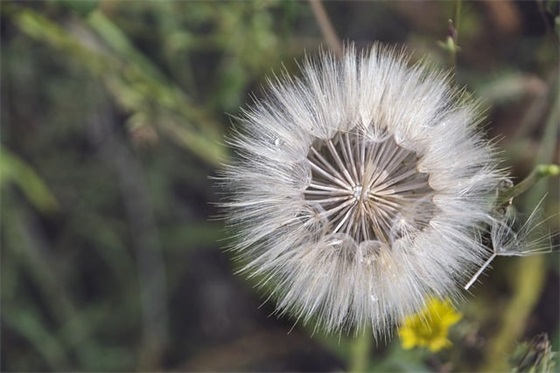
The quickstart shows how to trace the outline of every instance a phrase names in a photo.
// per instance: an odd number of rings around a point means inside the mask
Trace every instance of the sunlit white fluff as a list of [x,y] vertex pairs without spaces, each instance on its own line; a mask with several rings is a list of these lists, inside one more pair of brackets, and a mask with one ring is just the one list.
[[305,322],[314,319],[328,331],[351,329],[358,330],[370,324],[377,336],[384,335],[405,316],[420,309],[428,296],[459,297],[462,286],[491,254],[481,243],[482,231],[493,221],[490,200],[504,174],[498,170],[494,150],[479,132],[475,105],[450,87],[447,77],[421,64],[409,66],[407,55],[376,45],[362,55],[349,46],[340,59],[326,52],[316,60],[307,59],[303,65],[301,79],[285,75],[270,82],[268,95],[245,112],[229,142],[240,157],[224,171],[222,181],[229,192],[229,201],[222,203],[236,236],[233,249],[244,263],[242,271],[257,278],[276,300],[279,314],[288,313]]
[[539,208],[543,201],[542,199],[529,216],[523,221],[519,218],[518,214],[512,206],[508,206],[502,213],[497,211],[489,229],[490,233],[490,241],[492,248],[492,254],[473,276],[469,282],[464,286],[467,291],[483,272],[492,262],[497,256],[528,256],[538,254],[543,254],[552,252],[554,248],[551,241],[552,237],[549,233],[544,232],[544,223],[549,219],[544,219],[540,220],[539,214],[541,211]]

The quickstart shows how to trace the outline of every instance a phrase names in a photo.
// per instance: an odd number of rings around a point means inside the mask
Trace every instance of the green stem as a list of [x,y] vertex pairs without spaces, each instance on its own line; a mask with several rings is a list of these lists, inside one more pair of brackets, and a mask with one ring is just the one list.
[[449,19],[448,33],[446,41],[445,49],[447,49],[449,53],[449,61],[452,72],[453,80],[455,84],[457,84],[456,80],[457,62],[457,54],[459,49],[458,44],[458,40],[460,19],[461,7],[462,0],[457,0],[456,5],[454,19]]
[[515,267],[510,278],[514,290],[513,297],[504,309],[501,317],[502,323],[498,334],[487,344],[487,352],[488,359],[485,367],[481,370],[490,372],[507,371],[507,360],[505,357],[509,355],[512,346],[522,333],[528,318],[539,299],[544,286],[545,260],[544,256],[534,256],[520,259],[515,263]]
[[498,196],[497,206],[503,206],[509,203],[511,199],[515,198],[523,193],[528,190],[539,181],[547,177],[560,176],[560,166],[555,164],[550,164],[548,165],[537,165],[533,171],[523,180],[517,184],[513,187],[506,190]]
[[315,17],[323,35],[327,43],[337,56],[341,57],[343,53],[343,46],[322,3],[321,0],[309,0],[313,13]]
[[366,330],[360,335],[356,337],[352,344],[351,355],[349,370],[352,373],[365,372],[369,364],[369,355],[373,338],[372,333]]
[[458,0],[456,1],[455,16],[454,22],[455,26],[456,31],[457,29],[457,34],[455,42],[459,41],[458,40],[458,32],[460,24],[460,18],[461,10],[462,0]]

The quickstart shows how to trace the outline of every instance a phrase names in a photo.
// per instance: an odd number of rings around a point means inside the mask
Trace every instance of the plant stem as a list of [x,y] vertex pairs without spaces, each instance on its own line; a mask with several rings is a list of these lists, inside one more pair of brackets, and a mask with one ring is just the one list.
[[498,196],[497,206],[503,206],[509,203],[510,200],[520,195],[529,189],[539,181],[547,177],[560,176],[560,166],[555,164],[550,164],[548,165],[537,165],[533,171],[523,180],[514,186],[512,188],[508,189]]
[[361,372],[365,372],[368,366],[369,358],[369,354],[373,337],[372,333],[367,330],[360,335],[356,337],[352,344],[350,361],[349,372],[356,373]]
[[462,0],[457,0],[455,10],[454,19],[448,19],[448,26],[447,34],[445,42],[438,42],[439,45],[448,52],[449,56],[449,64],[451,72],[452,80],[453,84],[457,84],[456,80],[457,60],[457,53],[459,49],[458,43],[458,39],[459,21],[461,10],[461,4]]
[[488,344],[487,361],[486,365],[482,370],[484,371],[495,372],[507,370],[507,359],[503,358],[509,355],[511,348],[521,335],[525,327],[528,318],[540,297],[544,286],[545,260],[544,256],[532,256],[518,259],[512,271],[512,275],[511,279],[514,290],[514,296],[505,307],[501,317],[502,321],[500,331]]
[[459,48],[458,45],[458,41],[460,21],[461,8],[462,0],[457,0],[456,2],[455,15],[453,21],[450,21],[449,29],[450,28],[448,37],[452,40],[447,39],[450,44],[450,52],[451,64],[455,81],[456,81],[457,59],[457,53]]
[[455,29],[457,30],[456,43],[458,39],[458,32],[460,24],[460,18],[461,10],[462,0],[457,0],[456,2],[455,15],[454,23],[455,25]]
[[329,46],[338,57],[342,56],[343,51],[342,44],[327,14],[321,1],[319,0],[309,0],[313,13],[315,17],[323,35],[326,41]]

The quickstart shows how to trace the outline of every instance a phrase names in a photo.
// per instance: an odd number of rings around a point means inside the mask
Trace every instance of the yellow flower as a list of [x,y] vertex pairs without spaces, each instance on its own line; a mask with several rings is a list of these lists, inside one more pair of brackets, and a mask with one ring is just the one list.
[[399,327],[399,335],[401,339],[401,344],[404,349],[410,349],[414,347],[428,347],[432,352],[436,352],[440,350],[451,346],[451,342],[447,339],[449,327],[456,323],[462,318],[462,314],[455,310],[449,299],[442,300],[435,298],[430,298],[421,312],[408,316],[401,327]]

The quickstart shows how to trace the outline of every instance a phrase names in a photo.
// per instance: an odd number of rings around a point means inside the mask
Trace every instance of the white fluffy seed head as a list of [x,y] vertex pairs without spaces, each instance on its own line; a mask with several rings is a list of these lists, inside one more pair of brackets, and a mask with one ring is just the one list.
[[232,248],[245,263],[243,271],[258,278],[263,287],[272,288],[279,313],[289,312],[304,322],[314,319],[329,332],[352,328],[356,331],[370,324],[377,336],[384,336],[405,316],[420,309],[429,296],[460,296],[459,288],[490,254],[480,240],[484,228],[492,222],[492,207],[489,201],[504,175],[498,170],[494,151],[477,129],[476,105],[452,89],[444,74],[431,71],[421,63],[409,68],[406,55],[376,45],[368,53],[358,54],[352,46],[347,47],[341,60],[326,52],[317,61],[305,60],[300,80],[285,76],[270,83],[269,95],[245,112],[230,142],[240,157],[224,170],[221,181],[229,192],[229,201],[222,203],[229,222],[235,231],[236,242]]

